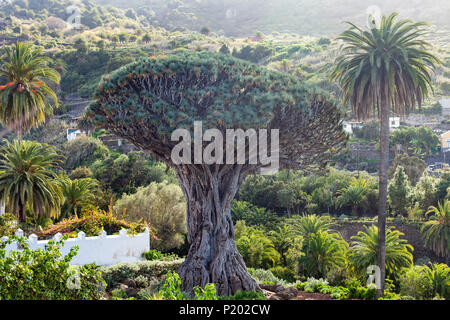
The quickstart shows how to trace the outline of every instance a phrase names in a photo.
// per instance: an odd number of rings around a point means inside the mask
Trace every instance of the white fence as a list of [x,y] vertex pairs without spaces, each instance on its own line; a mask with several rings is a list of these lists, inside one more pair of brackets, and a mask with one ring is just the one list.
[[[75,265],[81,265],[93,263],[102,266],[112,265],[121,262],[130,262],[142,260],[142,253],[150,250],[150,233],[147,227],[144,232],[136,235],[128,235],[125,229],[120,230],[119,235],[107,235],[103,230],[99,236],[89,237],[85,237],[85,232],[79,232],[76,238],[70,238],[65,241],[61,251],[63,255],[67,254],[73,246],[78,245],[79,249],[76,256],[72,260],[70,264]],[[49,240],[39,240],[35,234],[32,234],[27,238],[31,249],[45,248]],[[6,247],[6,251],[18,250],[17,243],[14,242]],[[23,236],[23,231],[19,229],[15,234],[19,236]],[[59,233],[52,238],[59,239],[63,236]],[[2,240],[7,240],[7,237],[3,237]]]

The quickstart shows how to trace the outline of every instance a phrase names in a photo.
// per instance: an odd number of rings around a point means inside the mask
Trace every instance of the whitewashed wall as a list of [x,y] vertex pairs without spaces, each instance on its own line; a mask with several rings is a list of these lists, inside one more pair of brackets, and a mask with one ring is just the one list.
[[[61,250],[63,255],[67,254],[72,247],[76,245],[80,247],[77,254],[71,261],[71,265],[81,265],[93,263],[102,266],[112,265],[121,262],[130,262],[142,260],[142,253],[150,250],[150,234],[147,227],[144,232],[133,236],[129,236],[126,230],[122,229],[118,235],[107,235],[104,230],[99,236],[91,237],[85,237],[85,232],[79,232],[77,238],[69,238],[64,242],[64,246]],[[32,234],[28,238],[30,249],[45,248],[49,240],[38,240],[36,235]],[[17,244],[13,243],[6,247],[7,251],[17,250]],[[19,236],[23,236],[23,231],[19,229],[15,234]],[[58,239],[63,236],[59,233],[54,236],[54,239]],[[8,239],[3,237],[2,240]]]

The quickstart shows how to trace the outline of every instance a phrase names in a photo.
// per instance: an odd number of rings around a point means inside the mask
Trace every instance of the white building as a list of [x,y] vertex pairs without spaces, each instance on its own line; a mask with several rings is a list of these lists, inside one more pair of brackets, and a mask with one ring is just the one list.
[[[343,123],[343,127],[344,131],[351,135],[353,134],[353,130],[356,128],[362,128],[364,124],[364,122],[361,122],[351,121],[349,122],[345,122]],[[390,129],[392,130],[396,129],[400,127],[400,117],[390,117],[389,119]]]
[[77,129],[67,129],[67,138],[68,142],[69,142],[73,140],[83,133],[81,130]]
[[390,129],[395,129],[400,127],[400,117],[390,117],[389,119],[390,125]]
[[446,116],[450,115],[450,99],[448,98],[446,99],[442,99],[438,102],[441,104],[442,108],[442,115],[445,116]]

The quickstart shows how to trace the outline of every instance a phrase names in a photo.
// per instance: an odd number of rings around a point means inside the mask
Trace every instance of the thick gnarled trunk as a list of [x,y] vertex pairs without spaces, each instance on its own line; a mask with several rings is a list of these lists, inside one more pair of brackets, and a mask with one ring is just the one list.
[[243,178],[240,166],[229,168],[223,168],[222,172],[215,171],[215,166],[202,166],[195,169],[203,168],[195,174],[188,174],[195,168],[191,167],[176,168],[179,181],[187,200],[187,218],[188,238],[190,249],[185,261],[180,267],[178,272],[182,281],[182,289],[190,293],[193,287],[198,286],[204,287],[208,283],[215,283],[218,295],[231,295],[240,290],[259,290],[257,283],[250,275],[247,270],[243,259],[237,250],[234,240],[234,228],[231,217],[231,203]]

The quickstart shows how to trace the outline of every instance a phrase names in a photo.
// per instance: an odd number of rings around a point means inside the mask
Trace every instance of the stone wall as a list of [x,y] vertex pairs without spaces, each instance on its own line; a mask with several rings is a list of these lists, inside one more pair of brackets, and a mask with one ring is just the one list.
[[[414,256],[414,262],[421,258],[427,257],[434,262],[450,264],[450,259],[441,258],[437,256],[430,249],[425,248],[424,243],[421,238],[420,228],[421,224],[419,223],[409,223],[391,222],[387,222],[387,227],[393,226],[397,230],[404,233],[403,239],[404,237],[414,248],[413,254]],[[364,231],[364,225],[369,226],[374,222],[352,222],[338,221],[338,226],[334,229],[340,232],[345,240],[349,243],[351,237],[356,235],[360,231]]]

